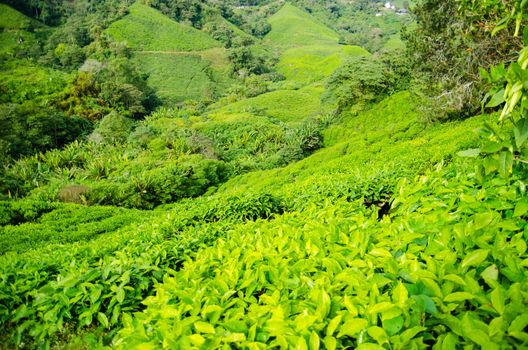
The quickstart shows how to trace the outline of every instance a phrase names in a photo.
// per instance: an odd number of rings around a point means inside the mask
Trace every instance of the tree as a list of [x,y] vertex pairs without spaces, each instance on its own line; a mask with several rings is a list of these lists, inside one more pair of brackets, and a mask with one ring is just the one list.
[[15,158],[37,152],[42,152],[54,148],[61,147],[89,131],[92,125],[88,121],[75,117],[68,117],[61,112],[55,109],[41,106],[31,102],[28,102],[21,105],[11,104],[0,105],[0,158],[4,159]]
[[360,105],[376,101],[382,98],[389,91],[391,84],[385,73],[385,67],[380,60],[369,56],[359,56],[351,59],[341,67],[335,71],[333,75],[329,78],[328,87],[330,93],[337,103],[339,112],[354,105]]

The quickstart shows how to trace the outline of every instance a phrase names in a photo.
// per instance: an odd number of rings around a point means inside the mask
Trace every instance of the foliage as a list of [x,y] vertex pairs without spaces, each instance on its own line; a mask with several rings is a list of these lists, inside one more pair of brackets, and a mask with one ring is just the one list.
[[[36,17],[66,24],[50,30],[44,59],[18,67],[14,53],[9,53],[2,76],[10,90],[5,98],[3,147],[30,138],[24,147],[53,147],[45,133],[62,120],[77,120],[56,110],[99,120],[90,140],[79,140],[6,163],[0,170],[0,342],[4,348],[105,348],[128,349],[166,348],[433,349],[506,349],[527,347],[527,222],[526,165],[528,129],[525,104],[526,48],[516,64],[502,64],[480,72],[486,85],[492,88],[483,107],[492,110],[505,103],[499,123],[495,113],[444,123],[422,123],[428,116],[416,95],[403,90],[418,84],[410,81],[411,65],[399,51],[380,50],[372,56],[360,48],[338,45],[339,34],[354,34],[356,24],[365,24],[365,32],[356,32],[361,39],[375,26],[373,47],[383,47],[400,22],[395,15],[374,17],[382,3],[362,0],[353,2],[293,0],[290,5],[275,1],[161,0],[147,1],[180,24],[141,4],[149,31],[167,21],[201,37],[190,25],[227,38],[239,80],[224,98],[213,102],[232,81],[227,76],[230,63],[223,47],[180,53],[133,51],[108,39],[103,29],[125,13],[128,3],[115,0],[33,2],[16,5],[36,12]],[[425,23],[447,23],[456,42],[460,18],[483,19],[484,31],[493,31],[490,23],[499,20],[495,33],[506,39],[524,27],[524,8],[516,1],[513,12],[500,1],[461,1],[454,12],[437,10],[443,5],[424,0],[418,6],[430,6],[437,18],[426,18]],[[267,31],[262,21],[269,16],[272,30],[262,41],[242,32],[236,26],[255,34]],[[166,105],[152,112],[154,96],[150,86],[157,87]],[[467,41],[478,39],[481,27],[467,30]],[[60,78],[47,88],[45,80],[54,76]],[[87,58],[77,70],[79,52]],[[74,135],[60,131],[60,142]],[[276,52],[280,63],[275,74],[273,67]],[[192,92],[200,101],[183,100]],[[494,47],[511,47],[517,39]],[[500,33],[501,26],[513,34]],[[358,103],[366,108],[349,108]]]
[[66,116],[59,111],[49,108],[43,108],[33,103],[26,103],[21,105],[9,104],[0,105],[0,156],[6,164],[9,159],[31,154],[37,151],[44,151],[49,149],[61,147],[66,144],[73,141],[81,135],[86,134],[90,127],[89,123],[79,118]]
[[0,90],[2,94],[0,97],[0,103],[15,103],[20,104],[31,100],[36,101],[40,101],[52,98],[57,95],[65,89],[67,85],[67,75],[60,71],[37,66],[28,61],[20,60],[15,64],[11,63],[5,63],[2,67],[0,74]]
[[250,41],[243,40],[242,44],[237,45],[229,50],[229,58],[231,62],[231,68],[232,74],[244,78],[253,75],[258,75],[270,72],[275,63],[275,57],[268,52],[261,50],[257,50],[252,46]]
[[501,32],[497,35],[491,36],[493,16],[486,11],[465,11],[456,0],[439,2],[435,1],[423,1],[417,4],[413,9],[417,22],[417,28],[413,30],[407,30],[403,38],[406,43],[412,64],[424,80],[424,93],[431,98],[432,113],[438,114],[437,119],[446,119],[473,115],[478,109],[487,88],[480,79],[479,70],[482,67],[486,69],[503,61],[509,62],[514,59],[513,53],[519,48],[519,41],[505,31]]
[[334,45],[330,46],[303,46],[290,49],[283,53],[277,65],[277,71],[283,75],[287,80],[305,84],[312,83],[327,78],[349,58],[355,56],[368,55],[368,52],[359,47],[349,46],[341,46]]
[[[468,150],[470,156],[482,153],[485,159],[478,169],[481,177],[498,172],[502,177],[507,178],[513,175],[523,176],[527,171],[528,157],[528,113],[525,108],[527,93],[524,84],[527,79],[528,55],[528,39],[525,35],[523,42],[524,46],[520,53],[517,61],[511,63],[506,70],[504,62],[495,67],[491,67],[489,73],[485,70],[481,69],[482,78],[494,87],[486,95],[482,106],[493,108],[505,103],[500,118],[501,122],[507,119],[507,127],[500,130],[490,125],[486,125],[481,129],[481,133],[486,142],[481,149]],[[478,5],[467,3],[463,4],[472,10],[479,9],[490,13],[495,17],[504,16],[497,24],[493,32],[496,33],[508,28],[515,17],[515,37],[519,34],[526,22],[523,4],[516,0],[512,5],[513,9],[509,13],[502,3],[492,2],[484,9]]]
[[126,140],[131,131],[133,127],[133,121],[115,112],[111,112],[111,113],[105,116],[100,122],[97,128],[95,129],[90,137],[93,140],[97,142],[102,142],[110,144],[122,142]]
[[339,109],[341,110],[354,105],[361,105],[366,103],[379,101],[383,96],[389,92],[392,83],[391,78],[385,73],[386,68],[380,60],[374,57],[362,56],[350,58],[344,65],[335,71],[328,81],[329,92],[336,101]]
[[183,158],[177,163],[164,165],[164,167],[143,172],[138,176],[132,176],[126,181],[116,183],[114,179],[107,181],[99,181],[87,194],[88,201],[93,204],[102,205],[111,205],[129,208],[151,209],[161,204],[173,203],[183,198],[200,196],[206,192],[209,187],[214,186],[224,181],[227,174],[225,163],[214,160],[208,160],[198,156]]

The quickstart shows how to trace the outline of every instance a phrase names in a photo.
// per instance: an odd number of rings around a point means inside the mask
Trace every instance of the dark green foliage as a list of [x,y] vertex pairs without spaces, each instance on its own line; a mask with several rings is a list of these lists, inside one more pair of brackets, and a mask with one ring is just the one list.
[[57,102],[58,106],[69,114],[75,114],[80,115],[90,120],[98,120],[110,112],[114,111],[136,118],[144,115],[158,104],[157,98],[153,90],[147,83],[147,76],[139,72],[137,65],[128,56],[113,58],[107,61],[99,61],[95,60],[85,63],[86,68],[78,72],[73,82],[65,92],[63,100]]
[[241,43],[236,43],[229,51],[229,58],[231,62],[231,70],[234,75],[244,78],[254,74],[258,75],[271,72],[277,60],[272,54],[266,51],[256,49],[255,47],[251,46],[252,42],[245,40]]
[[20,105],[8,104],[0,105],[0,156],[5,162],[9,159],[31,154],[37,151],[44,151],[49,149],[61,147],[68,143],[73,141],[79,136],[87,133],[90,129],[90,123],[80,118],[74,117],[68,117],[61,112],[51,108],[46,108],[30,103]]
[[412,9],[417,22],[417,28],[404,31],[403,39],[406,43],[409,56],[417,77],[423,81],[423,93],[430,98],[430,113],[436,115],[435,119],[448,119],[473,115],[479,109],[481,100],[487,91],[487,86],[480,79],[479,70],[482,66],[486,69],[502,61],[509,62],[515,58],[514,53],[520,48],[520,40],[513,37],[511,32],[503,31],[494,36],[491,35],[493,15],[484,11],[475,12],[465,11],[460,6],[459,2],[454,0],[444,1],[425,0],[420,2]]
[[40,218],[43,214],[56,209],[57,205],[53,203],[38,201],[25,200],[27,201],[0,201],[0,226],[11,225],[17,225],[28,222],[33,222]]
[[172,203],[184,198],[201,196],[210,187],[225,181],[227,174],[227,168],[223,162],[205,159],[199,156],[195,156],[187,159],[182,159],[179,164],[168,164],[161,168],[143,172],[139,177],[132,177],[125,182],[116,183],[112,181],[100,181],[97,185],[93,186],[87,196],[88,201],[93,204],[104,205],[116,205],[129,208],[151,209],[161,204]]

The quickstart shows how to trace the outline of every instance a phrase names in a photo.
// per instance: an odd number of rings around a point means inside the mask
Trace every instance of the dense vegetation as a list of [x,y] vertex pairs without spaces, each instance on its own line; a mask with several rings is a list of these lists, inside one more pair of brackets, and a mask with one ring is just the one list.
[[528,198],[526,192],[528,153],[527,71],[528,67],[528,13],[525,1],[395,1],[388,6],[382,1],[257,0],[29,1],[5,0],[0,9],[0,347],[7,349],[342,349],[520,349],[528,347]]

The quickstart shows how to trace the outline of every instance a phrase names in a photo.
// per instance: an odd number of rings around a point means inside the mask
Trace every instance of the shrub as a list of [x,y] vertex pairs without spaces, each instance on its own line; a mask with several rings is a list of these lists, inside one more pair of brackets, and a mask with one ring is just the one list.
[[121,183],[109,180],[97,183],[87,194],[90,204],[113,205],[129,208],[151,209],[162,204],[172,203],[184,198],[199,196],[206,192],[209,187],[216,185],[226,180],[228,175],[227,168],[224,162],[206,159],[201,156],[194,155],[174,164],[169,164],[163,167],[146,171],[137,176],[132,176],[127,182]]

